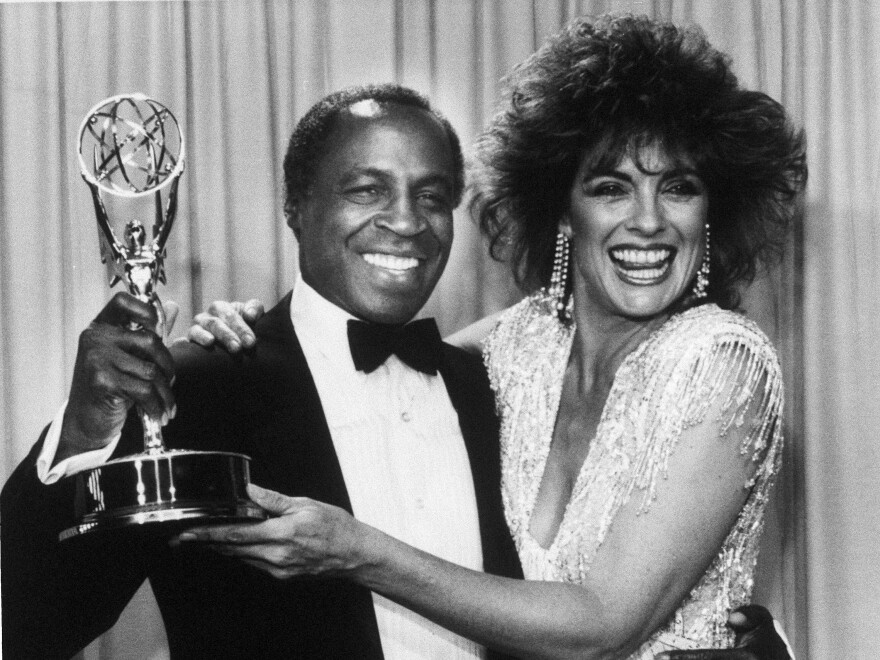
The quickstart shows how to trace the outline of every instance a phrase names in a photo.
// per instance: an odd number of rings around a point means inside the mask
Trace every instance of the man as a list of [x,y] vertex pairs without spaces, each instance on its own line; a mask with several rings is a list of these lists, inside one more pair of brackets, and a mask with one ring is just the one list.
[[[299,242],[301,275],[292,292],[257,324],[258,347],[241,359],[183,344],[168,351],[154,334],[123,329],[129,320],[154,328],[155,311],[127,295],[118,293],[81,337],[68,404],[7,483],[2,494],[4,657],[68,657],[110,626],[143,580],[149,577],[164,618],[172,656],[226,658],[483,658],[482,648],[366,590],[342,581],[277,580],[257,568],[214,552],[169,544],[157,535],[87,535],[64,545],[57,543],[58,532],[70,525],[73,491],[63,475],[139,449],[140,434],[130,410],[134,403],[167,424],[167,446],[242,452],[250,456],[253,483],[292,496],[306,496],[342,507],[363,520],[426,551],[473,568],[521,578],[518,561],[501,512],[497,436],[492,395],[478,358],[440,343],[436,329],[419,325],[416,338],[399,331],[424,305],[446,265],[452,239],[452,211],[461,198],[464,164],[453,128],[416,93],[395,85],[347,90],[324,98],[297,124],[285,160],[285,215]],[[377,326],[391,355],[359,354],[347,339]]]

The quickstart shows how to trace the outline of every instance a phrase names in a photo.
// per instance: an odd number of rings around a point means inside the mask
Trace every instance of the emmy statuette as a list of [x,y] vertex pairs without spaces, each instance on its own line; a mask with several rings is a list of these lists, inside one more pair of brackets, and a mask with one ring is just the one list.
[[[100,101],[86,116],[79,132],[79,158],[82,175],[92,195],[99,232],[102,260],[108,268],[111,287],[122,280],[132,295],[154,306],[160,318],[156,333],[165,337],[165,315],[155,291],[157,283],[165,283],[165,248],[177,210],[177,190],[185,159],[184,139],[175,117],[165,106],[142,94],[123,94]],[[144,452],[112,460],[100,466],[68,477],[76,480],[76,524],[60,533],[60,540],[121,528],[170,531],[180,525],[265,519],[265,513],[247,497],[246,487],[249,482],[249,457],[231,452],[166,449],[160,422],[139,411],[143,427]],[[144,224],[135,218],[127,221],[122,229],[122,240],[117,239],[102,192],[123,200],[150,196],[154,198],[152,237],[148,236]],[[162,191],[167,189],[167,201],[163,210]]]

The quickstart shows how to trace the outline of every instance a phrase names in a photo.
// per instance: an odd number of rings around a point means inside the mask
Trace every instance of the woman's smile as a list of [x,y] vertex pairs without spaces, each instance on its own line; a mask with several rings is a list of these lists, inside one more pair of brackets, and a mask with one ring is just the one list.
[[670,271],[671,266],[675,258],[677,250],[671,247],[655,248],[619,247],[608,250],[609,257],[614,265],[621,279],[630,284],[645,286],[657,284],[663,281]]

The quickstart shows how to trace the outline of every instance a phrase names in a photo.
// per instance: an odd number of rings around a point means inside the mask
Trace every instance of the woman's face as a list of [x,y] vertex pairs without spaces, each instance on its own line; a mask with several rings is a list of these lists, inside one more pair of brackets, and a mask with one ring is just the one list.
[[574,295],[579,311],[646,320],[662,313],[682,297],[695,277],[703,256],[708,203],[706,186],[687,161],[670,159],[660,148],[646,147],[637,154],[644,172],[628,154],[617,166],[605,171],[592,170],[587,157],[583,158],[571,191],[569,209],[559,228],[571,237],[573,242]]

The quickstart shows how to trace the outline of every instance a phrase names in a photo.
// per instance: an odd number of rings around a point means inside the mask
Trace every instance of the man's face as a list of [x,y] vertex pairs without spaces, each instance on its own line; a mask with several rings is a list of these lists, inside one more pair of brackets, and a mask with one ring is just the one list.
[[398,324],[409,321],[427,301],[446,264],[453,236],[454,167],[451,146],[440,124],[428,112],[398,104],[382,108],[371,101],[363,101],[340,114],[314,172],[313,183],[307,196],[288,211],[288,223],[299,236],[301,276],[322,296],[357,317],[374,322]]

